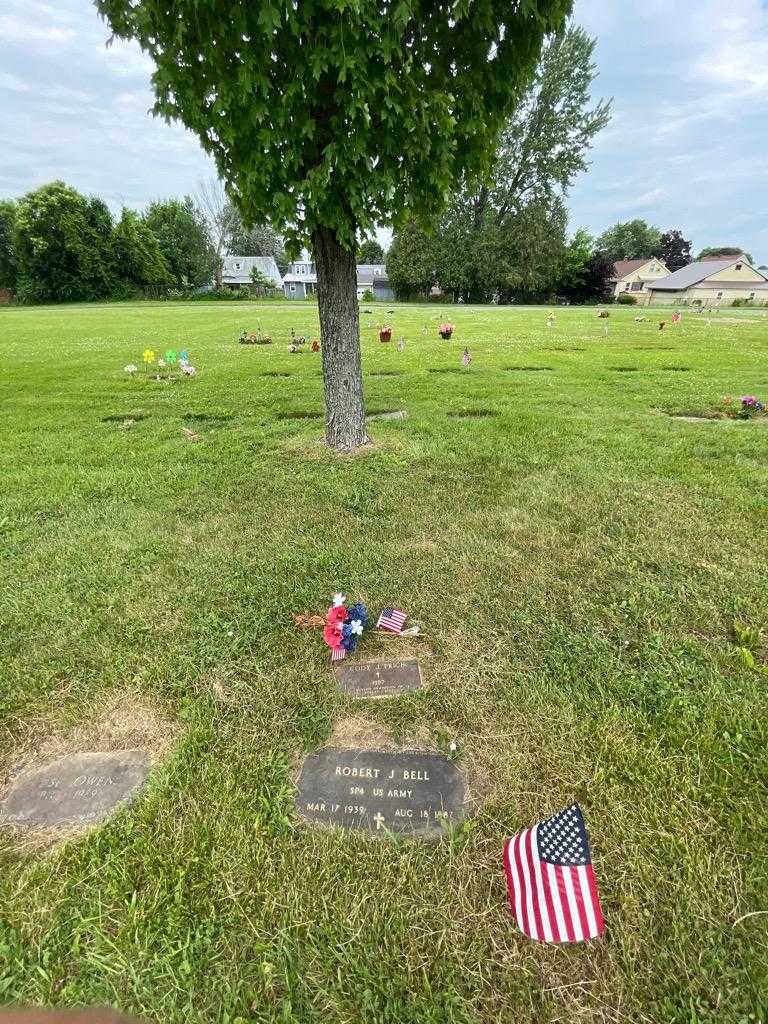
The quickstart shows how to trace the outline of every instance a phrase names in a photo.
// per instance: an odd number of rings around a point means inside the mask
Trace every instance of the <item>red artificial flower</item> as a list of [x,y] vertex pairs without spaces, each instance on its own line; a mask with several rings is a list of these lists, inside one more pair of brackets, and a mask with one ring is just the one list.
[[339,648],[341,645],[343,634],[340,626],[336,625],[327,625],[324,630],[323,637],[326,644],[333,649]]
[[341,605],[337,606],[329,607],[326,617],[326,622],[330,625],[342,624],[346,620],[347,614],[346,606]]

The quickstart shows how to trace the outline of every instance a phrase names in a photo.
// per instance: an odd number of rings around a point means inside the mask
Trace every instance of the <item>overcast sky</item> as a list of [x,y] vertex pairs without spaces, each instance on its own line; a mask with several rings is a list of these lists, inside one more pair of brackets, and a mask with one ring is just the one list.
[[[591,170],[580,178],[570,196],[571,230],[584,226],[596,233],[615,222],[641,216],[663,228],[680,227],[698,248],[715,244],[738,244],[768,264],[768,0],[643,0],[642,4],[601,0],[575,0],[575,20],[598,38],[596,96],[614,96],[614,117],[593,148]],[[213,166],[188,131],[151,117],[150,63],[133,44],[104,45],[109,32],[87,0],[2,0],[0,7],[0,107],[3,121],[0,148],[0,197],[15,196],[57,177],[85,192],[101,195],[116,211],[123,204],[139,208],[152,199],[194,192],[200,180],[213,176]]]

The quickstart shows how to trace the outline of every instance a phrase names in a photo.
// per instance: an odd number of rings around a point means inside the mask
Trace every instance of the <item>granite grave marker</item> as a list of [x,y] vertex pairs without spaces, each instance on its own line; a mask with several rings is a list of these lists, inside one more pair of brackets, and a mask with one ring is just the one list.
[[298,782],[297,808],[306,821],[383,834],[387,831],[435,838],[442,834],[444,824],[455,824],[464,816],[465,786],[463,775],[453,763],[442,755],[426,752],[393,752],[326,748],[304,760]]
[[364,663],[342,664],[336,671],[337,679],[342,690],[353,697],[372,698],[396,696],[418,689],[423,685],[419,662],[414,658],[395,661],[383,661]]
[[115,752],[74,754],[22,775],[15,781],[0,808],[0,824],[11,824],[23,827],[81,827],[101,822],[121,804],[129,800],[144,784],[150,771],[147,752],[140,750],[124,750]]

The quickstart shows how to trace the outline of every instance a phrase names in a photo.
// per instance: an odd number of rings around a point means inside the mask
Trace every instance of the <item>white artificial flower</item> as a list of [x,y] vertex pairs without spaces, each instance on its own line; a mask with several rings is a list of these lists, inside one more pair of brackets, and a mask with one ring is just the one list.
[[131,374],[137,372],[138,368],[135,364],[130,364],[124,367],[124,372]]
[[454,753],[457,749],[457,745],[455,741],[451,741],[449,745],[449,750]]
[[359,635],[363,634],[363,624],[361,620],[357,619],[350,622],[350,630],[352,634]]
[[333,601],[333,606],[336,607],[342,606],[346,600],[346,595],[341,592],[334,594]]
[[165,360],[159,358],[158,362],[158,366],[162,368],[165,368],[167,364]]

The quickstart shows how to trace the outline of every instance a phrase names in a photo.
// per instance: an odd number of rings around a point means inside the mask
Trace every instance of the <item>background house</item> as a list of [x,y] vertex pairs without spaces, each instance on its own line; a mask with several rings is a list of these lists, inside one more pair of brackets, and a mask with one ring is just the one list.
[[252,272],[255,268],[278,288],[282,286],[282,278],[276,263],[273,257],[246,257],[233,255],[225,257],[223,262],[222,279],[222,287],[232,289],[245,286],[250,287],[252,283]]
[[651,305],[685,304],[689,305],[714,306],[730,304],[737,299],[744,299],[756,305],[768,305],[768,275],[752,267],[744,256],[715,260],[705,260],[693,263],[649,285]]
[[364,264],[356,266],[357,276],[357,291],[358,299],[362,298],[364,292],[369,289],[373,294],[375,299],[388,301],[394,299],[394,294],[390,286],[386,271],[386,267],[382,264]]
[[637,298],[639,303],[647,302],[649,295],[648,286],[652,282],[668,275],[670,272],[663,260],[655,258],[617,261],[615,264],[613,277],[608,280],[613,287],[613,294],[617,296],[624,292],[633,293]]
[[[315,293],[317,285],[316,267],[314,263],[307,261],[298,261],[291,264],[283,280],[283,289],[286,299],[302,299]],[[391,300],[394,296],[389,284],[385,266],[381,264],[362,264],[356,266],[357,282],[357,296],[360,300],[366,290],[370,290],[376,299]]]
[[315,263],[307,261],[298,261],[290,264],[286,274],[283,279],[283,289],[285,297],[289,299],[303,299],[316,292],[317,280]]

